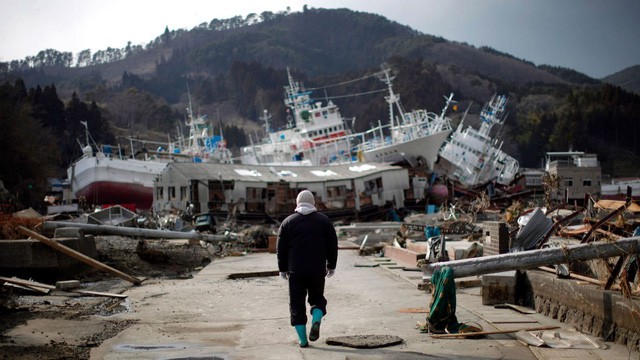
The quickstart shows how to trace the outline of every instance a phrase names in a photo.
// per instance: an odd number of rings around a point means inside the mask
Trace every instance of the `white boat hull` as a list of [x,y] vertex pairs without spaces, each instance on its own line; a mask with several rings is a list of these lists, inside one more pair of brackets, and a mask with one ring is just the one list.
[[424,158],[429,169],[433,169],[433,165],[437,159],[439,149],[452,131],[451,128],[434,134],[400,143],[392,144],[371,150],[365,150],[364,154],[366,161],[377,162],[393,162],[400,161],[404,159],[412,160],[413,159]]

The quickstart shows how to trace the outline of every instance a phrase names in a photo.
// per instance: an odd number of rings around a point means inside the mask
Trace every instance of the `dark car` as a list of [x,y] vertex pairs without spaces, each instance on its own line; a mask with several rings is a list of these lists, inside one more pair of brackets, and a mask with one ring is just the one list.
[[196,231],[202,232],[207,231],[215,234],[216,232],[217,220],[211,214],[207,213],[201,213],[203,214],[198,214],[194,216],[194,226]]

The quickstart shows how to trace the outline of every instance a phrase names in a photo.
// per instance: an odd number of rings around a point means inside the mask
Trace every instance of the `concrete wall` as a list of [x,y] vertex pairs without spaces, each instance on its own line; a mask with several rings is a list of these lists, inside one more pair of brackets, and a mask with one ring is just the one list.
[[526,275],[531,285],[537,312],[575,326],[577,330],[615,342],[636,350],[640,350],[640,303],[635,299],[627,299],[617,292],[604,290],[602,287],[590,284],[584,284],[572,279],[559,279],[554,274],[538,271],[527,271]]

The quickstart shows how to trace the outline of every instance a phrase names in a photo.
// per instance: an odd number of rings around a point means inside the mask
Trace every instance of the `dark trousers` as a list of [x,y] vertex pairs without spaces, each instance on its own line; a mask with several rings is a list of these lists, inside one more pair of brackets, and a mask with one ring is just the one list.
[[289,273],[289,302],[291,321],[291,326],[300,325],[305,325],[307,322],[306,308],[305,299],[311,305],[310,313],[316,308],[320,309],[325,315],[327,302],[323,294],[324,292],[325,278],[324,274],[320,275],[312,274],[303,274]]

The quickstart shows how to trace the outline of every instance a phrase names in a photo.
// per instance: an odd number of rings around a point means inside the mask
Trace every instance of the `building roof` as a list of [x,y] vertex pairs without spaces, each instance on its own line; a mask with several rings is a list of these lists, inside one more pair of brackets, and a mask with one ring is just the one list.
[[231,164],[186,163],[172,162],[162,172],[178,171],[188,178],[193,179],[208,179],[235,180],[249,182],[278,182],[282,180],[290,182],[311,182],[343,180],[358,178],[373,174],[389,171],[403,170],[403,168],[386,163],[359,163],[325,166],[287,166],[275,165],[271,166],[257,165]]

